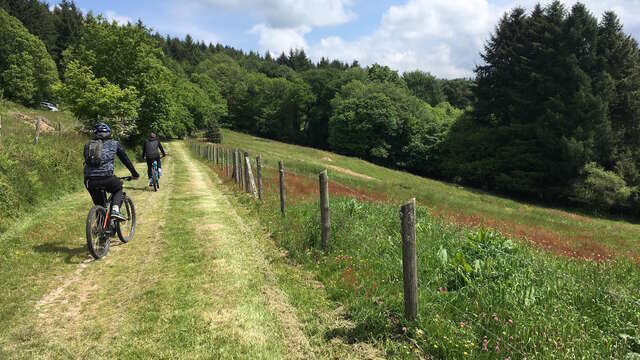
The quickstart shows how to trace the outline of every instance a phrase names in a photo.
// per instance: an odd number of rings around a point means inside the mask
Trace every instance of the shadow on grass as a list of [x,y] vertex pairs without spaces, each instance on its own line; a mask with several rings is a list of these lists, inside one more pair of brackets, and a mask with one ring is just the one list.
[[69,264],[77,264],[82,262],[87,259],[87,257],[89,254],[88,250],[86,246],[73,247],[63,246],[59,244],[53,243],[43,244],[34,246],[34,251],[40,253],[44,253],[61,254],[66,255],[65,262]]

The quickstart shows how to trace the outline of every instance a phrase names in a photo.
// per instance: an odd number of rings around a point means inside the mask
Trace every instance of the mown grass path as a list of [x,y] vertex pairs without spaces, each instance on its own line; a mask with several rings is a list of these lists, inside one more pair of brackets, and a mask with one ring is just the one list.
[[[0,358],[22,359],[45,358],[189,358],[309,358],[347,352],[344,344],[325,347],[316,335],[310,341],[285,293],[277,284],[282,272],[292,270],[284,265],[272,266],[264,234],[251,230],[237,214],[212,171],[189,154],[183,143],[171,143],[169,152],[174,156],[165,160],[160,192],[154,193],[145,189],[146,178],[125,186],[136,205],[138,225],[133,241],[122,245],[115,239],[107,258],[93,262],[87,253],[84,236],[84,220],[91,202],[87,193],[72,194],[28,217],[0,238],[0,280],[3,290],[0,296]],[[140,172],[144,164],[137,164]],[[303,278],[299,273],[291,276]]]

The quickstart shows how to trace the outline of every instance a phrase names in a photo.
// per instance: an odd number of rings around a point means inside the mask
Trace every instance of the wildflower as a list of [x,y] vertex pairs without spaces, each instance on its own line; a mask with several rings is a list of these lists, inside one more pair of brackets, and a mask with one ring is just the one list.
[[488,348],[487,347],[488,341],[486,337],[486,335],[483,340],[482,347],[482,348],[484,352],[488,352]]
[[422,337],[424,334],[424,332],[420,329],[419,328],[416,332],[416,334],[420,337]]
[[466,352],[467,351],[463,352],[464,356],[467,356],[469,354]]
[[513,320],[511,319],[508,320],[509,325],[513,325]]
[[497,353],[500,351],[499,344],[500,343],[496,344],[495,351]]
[[465,324],[465,322],[460,322],[460,328],[464,328]]
[[407,329],[406,326],[403,326],[402,328],[402,332],[405,333],[406,333]]
[[434,349],[438,349],[438,345],[436,344],[433,345]]
[[500,320],[498,318],[498,317],[497,313],[494,313],[493,315],[493,319],[496,321]]

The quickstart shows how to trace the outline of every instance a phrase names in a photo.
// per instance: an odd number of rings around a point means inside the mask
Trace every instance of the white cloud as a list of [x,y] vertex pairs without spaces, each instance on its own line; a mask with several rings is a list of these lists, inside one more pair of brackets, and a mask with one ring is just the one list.
[[248,0],[244,1],[226,0],[197,0],[207,4],[232,10],[239,10],[251,12],[263,18],[266,25],[272,28],[285,28],[290,29],[302,26],[314,27],[336,25],[345,23],[354,19],[355,15],[352,11],[348,9],[352,4],[354,0]]
[[310,52],[314,58],[325,56],[351,62],[355,58],[364,66],[377,62],[402,71],[417,69],[423,69],[444,77],[471,76],[474,61],[484,41],[488,36],[498,17],[495,7],[489,4],[487,0],[409,0],[406,4],[390,7],[383,16],[380,26],[373,34],[348,42],[339,37],[329,37],[321,40],[312,46]]
[[[530,9],[539,1],[535,0],[503,1],[499,2],[486,0],[408,0],[405,4],[392,6],[385,12],[378,28],[371,34],[349,41],[337,36],[327,37],[310,46],[309,53],[316,60],[323,56],[350,62],[355,59],[365,66],[376,62],[403,71],[418,69],[431,72],[439,76],[449,78],[467,76],[473,76],[473,67],[481,62],[479,55],[501,16],[507,11],[520,5]],[[605,10],[614,10],[619,15],[627,31],[636,35],[640,34],[640,0],[593,0],[586,5],[598,19]],[[568,9],[577,1],[569,0],[564,1]]]
[[250,33],[259,34],[259,44],[262,50],[270,52],[277,55],[283,52],[288,52],[289,49],[304,49],[308,48],[304,35],[312,30],[307,26],[303,26],[296,28],[276,28],[270,27],[264,24],[260,24],[253,27],[250,31]]
[[129,23],[133,23],[133,21],[131,17],[124,15],[117,14],[116,12],[111,10],[107,10],[103,15],[109,22],[113,22],[114,21],[121,25],[125,25]]

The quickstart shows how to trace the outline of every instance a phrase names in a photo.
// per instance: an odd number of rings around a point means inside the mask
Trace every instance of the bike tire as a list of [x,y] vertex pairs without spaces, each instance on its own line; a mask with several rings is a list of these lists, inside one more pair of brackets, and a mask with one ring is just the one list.
[[117,233],[119,238],[122,242],[127,243],[132,240],[135,231],[136,225],[136,218],[135,207],[132,200],[129,197],[125,196],[123,203],[121,207],[121,212],[127,219],[127,221],[120,221],[116,223]]
[[158,186],[157,177],[156,171],[154,169],[152,176],[153,187],[154,191],[157,191]]
[[96,259],[101,259],[108,253],[110,242],[110,237],[104,235],[103,223],[106,216],[106,210],[101,206],[95,205],[89,212],[86,223],[86,233],[88,249],[92,256]]

